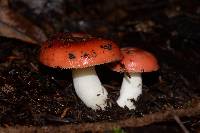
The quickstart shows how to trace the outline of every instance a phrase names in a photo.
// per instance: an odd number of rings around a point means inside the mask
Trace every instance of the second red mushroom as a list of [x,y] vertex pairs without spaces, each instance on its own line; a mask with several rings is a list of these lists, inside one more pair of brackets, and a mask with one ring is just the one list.
[[[125,106],[129,108],[130,109],[135,109],[135,104],[134,106],[133,100],[135,100],[135,102],[138,98],[138,96],[142,94],[142,80],[141,73],[146,72],[150,72],[158,70],[159,66],[158,65],[157,60],[154,55],[148,52],[141,49],[135,48],[122,48],[121,51],[123,58],[120,62],[121,63],[116,64],[113,66],[112,67],[113,70],[119,72],[125,72],[121,87],[120,94],[119,98],[117,99],[117,103],[119,106],[124,108]],[[126,74],[127,72],[128,74],[128,75]]]

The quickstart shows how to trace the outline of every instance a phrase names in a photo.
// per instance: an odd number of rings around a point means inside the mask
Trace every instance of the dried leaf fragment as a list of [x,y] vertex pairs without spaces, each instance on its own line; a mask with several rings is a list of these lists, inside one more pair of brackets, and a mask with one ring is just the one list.
[[47,37],[46,36],[42,30],[37,26],[35,25],[24,17],[18,14],[9,8],[10,7],[4,6],[0,6],[0,36],[6,36],[4,37],[14,38],[30,43],[39,44],[44,41],[45,41]]

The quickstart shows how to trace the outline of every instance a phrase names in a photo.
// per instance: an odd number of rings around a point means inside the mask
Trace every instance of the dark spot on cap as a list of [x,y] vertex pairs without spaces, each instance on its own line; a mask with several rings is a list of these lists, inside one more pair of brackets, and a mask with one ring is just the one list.
[[97,96],[100,96],[100,94],[97,94]]
[[76,57],[74,54],[70,53],[68,55],[69,60],[70,59],[75,59]]
[[89,55],[86,51],[83,55],[84,58],[89,58]]
[[100,45],[100,49],[101,48],[108,50],[112,50],[112,45],[110,44],[106,44],[104,45]]
[[92,51],[92,57],[96,57],[97,55],[95,51],[93,49]]

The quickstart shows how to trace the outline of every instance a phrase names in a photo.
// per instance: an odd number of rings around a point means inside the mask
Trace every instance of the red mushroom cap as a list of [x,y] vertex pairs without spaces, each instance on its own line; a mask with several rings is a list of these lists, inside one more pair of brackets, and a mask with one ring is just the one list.
[[148,52],[138,48],[121,48],[121,52],[123,56],[123,59],[118,63],[113,66],[112,67],[113,70],[119,72],[125,72],[123,71],[130,72],[150,72],[155,71],[159,69],[159,66],[157,60],[154,55]]
[[111,62],[116,61],[121,59],[120,49],[118,48],[117,44],[110,40],[109,40],[98,38],[93,37],[90,35],[82,33],[58,33],[45,42],[44,43],[41,48],[40,53],[39,59],[42,64],[52,67],[66,68],[64,69],[71,68],[82,68]]

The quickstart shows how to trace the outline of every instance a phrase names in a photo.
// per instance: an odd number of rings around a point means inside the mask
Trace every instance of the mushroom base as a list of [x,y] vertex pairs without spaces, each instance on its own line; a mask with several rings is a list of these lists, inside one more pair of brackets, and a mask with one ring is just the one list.
[[77,94],[80,99],[89,107],[95,110],[102,109],[103,111],[106,106],[108,104],[106,103],[107,97],[108,94],[106,90],[102,85],[97,75],[94,67],[88,67],[90,68],[77,69],[73,69],[72,72],[74,87]]
[[120,107],[124,108],[125,106],[129,108],[130,109],[135,109],[134,101],[133,100],[137,101],[138,96],[142,94],[142,81],[141,74],[139,73],[130,73],[130,79],[125,73],[124,76],[120,92],[120,95],[117,101],[117,103]]

